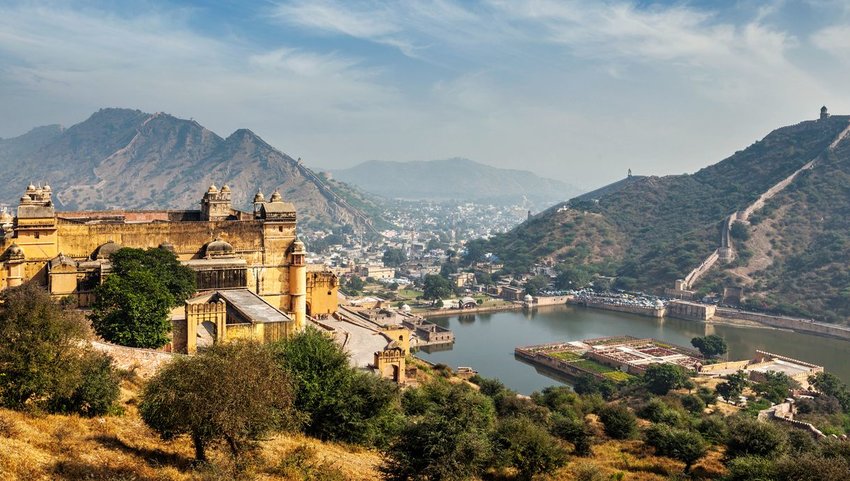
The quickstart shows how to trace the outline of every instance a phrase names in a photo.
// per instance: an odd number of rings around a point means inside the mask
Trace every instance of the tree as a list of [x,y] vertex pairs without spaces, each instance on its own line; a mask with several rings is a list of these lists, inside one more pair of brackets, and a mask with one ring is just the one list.
[[560,267],[560,269],[555,280],[555,287],[562,290],[577,289],[584,288],[591,280],[591,274],[581,266]]
[[693,464],[705,455],[707,451],[707,445],[699,433],[677,428],[671,427],[664,424],[654,424],[646,431],[646,438],[647,444],[654,447],[658,455],[670,457],[676,459],[685,463],[685,473],[689,473]]
[[811,385],[820,392],[838,399],[842,408],[845,413],[850,413],[850,393],[847,387],[838,377],[831,373],[821,372],[811,376],[807,379]]
[[742,416],[736,416],[728,419],[729,429],[726,444],[726,456],[732,458],[743,456],[751,456],[774,457],[784,452],[786,444],[786,438],[783,432],[774,424],[761,422],[756,419]]
[[526,293],[532,295],[536,295],[542,290],[546,289],[549,285],[550,281],[548,277],[543,275],[538,275],[529,279],[526,283]]
[[486,252],[485,252],[487,241],[480,239],[475,239],[468,242],[465,246],[465,253],[463,257],[463,265],[469,266],[484,259]]
[[539,424],[526,417],[510,417],[500,422],[495,438],[496,450],[496,460],[509,465],[517,469],[517,479],[529,481],[537,474],[550,474],[566,463],[566,454],[549,432]]
[[780,372],[774,372],[768,371],[763,374],[763,380],[754,384],[753,389],[756,393],[774,403],[778,403],[787,398],[792,388],[799,387],[799,383],[790,378],[787,374]]
[[617,391],[617,387],[615,383],[608,379],[600,379],[595,376],[586,374],[579,377],[574,384],[574,391],[579,394],[584,395],[588,395],[599,394],[603,399],[610,400]]
[[444,277],[440,275],[434,275],[430,274],[425,276],[424,281],[423,298],[427,300],[433,300],[445,298],[450,296],[454,293],[450,282]]
[[738,400],[747,384],[747,375],[742,371],[737,371],[739,372],[727,376],[725,381],[718,384],[715,389],[717,394],[721,396],[725,401],[737,404]]
[[618,403],[604,406],[600,408],[598,413],[600,420],[603,424],[605,433],[612,438],[617,439],[629,439],[635,435],[637,424],[636,416],[623,404]]
[[553,415],[552,426],[552,433],[558,437],[573,444],[574,448],[574,454],[578,456],[589,456],[592,452],[591,447],[592,433],[588,425],[581,419],[571,417],[555,413],[557,414]]
[[345,290],[352,294],[361,292],[365,285],[362,279],[355,275],[356,276],[351,276],[345,284]]
[[494,409],[490,399],[463,384],[451,384],[439,379],[418,388],[406,391],[403,400],[404,409],[407,414],[407,421],[401,433],[386,451],[385,461],[380,470],[391,480],[421,479],[426,480],[463,479],[479,475],[492,461],[492,437],[494,421]]
[[172,252],[157,248],[144,250],[123,248],[112,254],[113,272],[95,291],[96,299],[92,307],[91,321],[96,333],[110,342],[133,347],[158,348],[168,342],[171,325],[169,312],[195,291],[194,273],[187,267],[180,264]]
[[691,340],[691,344],[699,350],[703,356],[708,358],[720,356],[724,354],[728,351],[728,346],[724,338],[713,334],[702,337],[695,337]]
[[684,369],[678,365],[663,363],[655,363],[648,366],[643,375],[643,382],[647,389],[651,392],[658,395],[665,395],[672,389],[676,389],[684,386],[689,379]]
[[730,228],[730,233],[733,239],[743,241],[747,241],[750,237],[750,232],[748,226],[742,222],[738,221],[733,222]]
[[86,349],[74,365],[65,367],[79,372],[79,378],[74,389],[67,394],[52,396],[48,402],[48,408],[51,412],[70,413],[77,413],[88,417],[101,416],[110,412],[118,399],[120,392],[120,380],[113,366],[113,359],[107,354]]
[[397,248],[387,248],[382,257],[383,265],[390,267],[397,267],[402,265],[407,261],[407,257],[403,249]]
[[256,442],[269,432],[294,426],[293,393],[289,377],[277,364],[266,348],[254,342],[232,342],[215,345],[195,356],[176,358],[163,367],[144,387],[139,408],[142,420],[166,440],[186,434],[192,438],[197,461],[206,461],[206,448],[214,442],[225,442],[238,466],[243,453],[256,447]]
[[75,368],[81,352],[80,344],[86,335],[83,319],[56,304],[45,291],[31,282],[20,287],[10,288],[0,293],[0,401],[4,406],[14,409],[22,409],[26,407],[44,408],[50,397],[59,397],[71,395],[77,386],[79,370]]
[[322,439],[330,439],[366,445],[383,447],[400,427],[400,415],[398,401],[398,389],[393,383],[368,373],[356,372],[349,364],[348,355],[329,337],[314,328],[309,328],[290,339],[273,344],[270,348],[278,365],[289,374],[295,388],[295,408],[305,416],[303,428],[307,434]]

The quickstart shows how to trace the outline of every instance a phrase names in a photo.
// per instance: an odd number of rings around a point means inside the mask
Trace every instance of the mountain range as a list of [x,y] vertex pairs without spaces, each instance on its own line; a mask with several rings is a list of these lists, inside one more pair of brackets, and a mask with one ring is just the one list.
[[68,128],[55,125],[36,128],[18,137],[0,140],[0,166],[6,174],[6,181],[0,184],[0,202],[14,205],[28,183],[50,183],[57,207],[63,210],[124,208],[128,209],[195,208],[209,185],[228,183],[233,192],[234,208],[247,208],[258,189],[268,195],[277,188],[285,199],[295,202],[303,225],[327,226],[339,224],[357,225],[369,222],[368,216],[347,201],[360,195],[341,184],[327,182],[301,163],[271,146],[250,130],[240,129],[223,138],[194,121],[182,119],[163,113],[150,114],[137,110],[110,108],[99,110],[86,120]]
[[[723,292],[723,287],[744,287],[747,307],[837,322],[849,322],[850,305],[850,177],[850,116],[832,116],[776,129],[757,142],[723,160],[689,175],[630,177],[609,186],[556,205],[480,247],[499,253],[509,270],[523,271],[536,262],[551,263],[566,272],[614,276],[618,287],[662,292],[693,270],[718,248],[724,231],[732,233],[735,258],[730,262],[718,262],[691,286],[700,294]],[[729,228],[726,218],[744,211],[769,192],[763,206]]]
[[540,206],[547,206],[569,198],[581,192],[576,188],[556,180],[540,177],[529,171],[497,168],[460,157],[442,160],[401,162],[371,160],[346,169],[335,170],[331,172],[334,178],[353,185],[368,192],[388,198],[411,200],[445,201],[449,200],[482,202],[498,204],[515,204],[525,202]]

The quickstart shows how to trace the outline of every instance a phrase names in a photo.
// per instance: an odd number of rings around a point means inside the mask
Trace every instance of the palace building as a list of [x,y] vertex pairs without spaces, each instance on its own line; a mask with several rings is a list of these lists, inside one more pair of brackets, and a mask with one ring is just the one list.
[[[192,334],[204,327],[193,322],[206,323],[214,340],[230,338],[228,331],[270,340],[304,328],[308,316],[326,316],[335,313],[338,279],[330,271],[309,269],[305,262],[305,245],[296,238],[296,207],[275,191],[267,201],[259,191],[254,198],[252,213],[232,208],[230,187],[210,185],[200,203],[200,210],[134,210],[59,212],[55,210],[50,186],[29,185],[20,200],[15,217],[5,212],[0,217],[2,252],[0,256],[0,290],[30,281],[43,285],[55,298],[69,298],[81,308],[92,304],[94,288],[110,273],[109,255],[123,247],[168,249],[196,273],[198,296],[186,302],[184,326],[175,325],[175,336],[189,336],[188,342],[174,338],[175,349],[190,350],[195,343]],[[204,319],[204,312],[214,313],[215,322]],[[198,307],[205,302],[210,304],[209,308]]]

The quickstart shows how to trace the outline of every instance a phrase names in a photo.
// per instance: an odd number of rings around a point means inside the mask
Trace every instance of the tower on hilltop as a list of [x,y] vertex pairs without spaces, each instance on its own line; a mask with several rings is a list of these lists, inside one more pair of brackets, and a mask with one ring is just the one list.
[[826,106],[822,106],[820,110],[820,120],[824,120],[828,118],[829,116],[828,110]]

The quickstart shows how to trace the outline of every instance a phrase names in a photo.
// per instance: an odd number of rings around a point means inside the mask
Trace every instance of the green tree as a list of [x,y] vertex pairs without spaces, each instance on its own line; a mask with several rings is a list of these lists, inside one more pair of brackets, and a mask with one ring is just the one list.
[[0,293],[0,401],[4,406],[14,409],[32,407],[37,409],[44,408],[50,397],[70,396],[77,386],[79,374],[77,367],[81,351],[80,344],[86,335],[83,319],[55,303],[45,291],[31,282],[20,287],[10,288]]
[[589,272],[581,266],[576,265],[570,266],[562,266],[555,280],[555,287],[562,290],[577,289],[583,288],[589,284],[592,278]]
[[838,377],[831,373],[821,372],[811,376],[807,379],[815,389],[822,393],[833,397],[837,399],[845,413],[850,413],[850,392],[847,387]]
[[383,265],[390,267],[397,267],[402,265],[407,261],[407,257],[403,249],[397,248],[387,248],[382,257]]
[[545,289],[549,286],[550,280],[548,276],[541,275],[537,275],[527,280],[525,287],[526,293],[532,295],[537,295],[540,291]]
[[490,399],[463,384],[451,384],[438,379],[420,388],[407,391],[404,396],[404,408],[407,415],[407,422],[401,433],[386,451],[385,461],[380,470],[391,480],[405,480],[414,479],[429,480],[464,479],[479,475],[492,461],[492,437],[495,417],[493,405]]
[[574,454],[578,456],[589,456],[592,452],[591,448],[593,435],[588,425],[581,419],[576,418],[555,413],[552,420],[552,433],[558,437],[573,444],[574,448]]
[[194,273],[187,267],[180,264],[173,253],[159,248],[145,250],[124,248],[112,254],[113,272],[95,291],[96,299],[92,307],[91,321],[96,333],[110,342],[133,347],[158,348],[168,342],[171,325],[169,312],[195,291]]
[[762,397],[774,403],[778,403],[788,397],[792,388],[799,387],[799,383],[790,378],[787,374],[779,372],[773,372],[769,371],[764,373],[764,377],[762,381],[758,382],[753,385],[753,390]]
[[723,481],[775,481],[777,473],[775,462],[768,458],[757,456],[742,456],[731,460],[727,464],[728,473]]
[[726,444],[726,456],[732,458],[743,456],[751,456],[774,457],[783,453],[786,446],[786,436],[776,425],[769,423],[764,423],[752,418],[740,416],[736,416],[728,419],[729,429]]
[[676,389],[684,386],[689,379],[685,370],[681,367],[677,365],[664,363],[655,363],[648,366],[642,377],[643,382],[647,389],[651,392],[658,395],[665,395],[672,389]]
[[529,481],[537,474],[550,474],[566,463],[566,454],[557,441],[543,426],[526,417],[510,417],[500,422],[495,437],[496,453],[495,457],[497,461],[511,466],[517,469],[517,479]]
[[113,366],[113,359],[107,354],[90,350],[83,352],[79,359],[72,365],[65,368],[79,373],[79,377],[75,387],[69,393],[51,396],[48,402],[48,409],[53,412],[70,413],[76,413],[90,417],[105,415],[113,409],[120,393],[120,380]]
[[433,300],[442,299],[451,296],[453,292],[452,286],[448,279],[440,275],[434,275],[430,274],[425,276],[424,281],[423,298],[427,300]]
[[724,338],[713,334],[702,337],[695,337],[691,340],[691,344],[699,350],[703,356],[708,358],[720,356],[724,354],[728,351],[728,346]]
[[602,423],[606,434],[612,438],[617,439],[628,439],[634,436],[637,426],[637,421],[635,415],[623,404],[618,403],[603,406],[598,412],[599,418]]
[[293,393],[289,378],[263,346],[252,342],[232,342],[215,345],[195,356],[176,358],[163,367],[148,383],[143,390],[139,411],[144,422],[166,439],[188,434],[192,439],[197,461],[206,461],[206,448],[212,443],[224,442],[238,466],[244,453],[255,448],[257,442],[270,432],[294,426]]
[[715,389],[717,394],[727,401],[737,403],[747,384],[747,375],[742,371],[737,371],[739,372],[727,376],[725,381],[718,384]]
[[278,365],[288,372],[295,387],[295,408],[304,415],[304,429],[307,434],[322,439],[330,439],[372,446],[383,447],[401,426],[398,388],[393,383],[368,373],[356,372],[349,364],[348,355],[329,337],[311,327],[292,338],[272,345],[271,349]]
[[615,383],[608,379],[600,379],[595,376],[586,374],[579,377],[574,384],[574,391],[579,394],[584,395],[591,395],[598,394],[607,400],[610,400],[617,391],[617,387]]
[[355,294],[361,292],[365,286],[363,280],[358,276],[355,275],[350,277],[347,281],[344,286],[344,290],[351,294]]
[[705,455],[707,451],[707,445],[699,433],[693,432],[688,430],[671,427],[665,424],[654,424],[646,431],[646,438],[647,444],[654,447],[658,455],[669,457],[681,461],[685,463],[685,473],[689,473],[693,464]]

